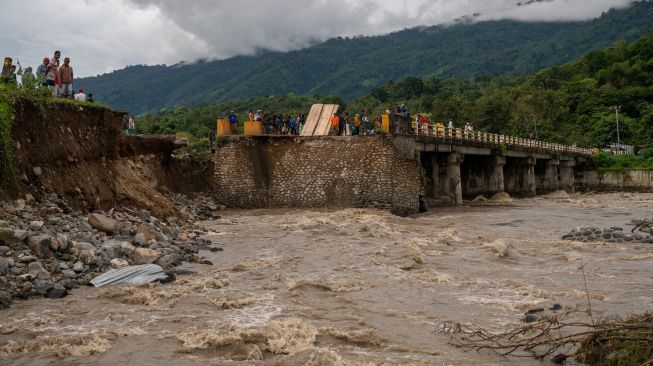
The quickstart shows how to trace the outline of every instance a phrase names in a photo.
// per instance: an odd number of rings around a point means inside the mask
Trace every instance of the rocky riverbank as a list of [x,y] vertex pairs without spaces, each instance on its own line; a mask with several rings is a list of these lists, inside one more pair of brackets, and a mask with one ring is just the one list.
[[73,210],[65,200],[54,194],[38,202],[29,194],[24,198],[9,202],[0,202],[0,309],[9,307],[13,299],[40,296],[59,298],[65,296],[69,290],[81,285],[88,285],[90,280],[107,270],[135,264],[158,264],[173,275],[174,268],[184,262],[212,263],[198,255],[198,249],[207,246],[211,243],[201,238],[205,231],[196,225],[197,221],[218,217],[216,212],[221,208],[208,199],[188,199],[180,194],[168,197],[180,214],[163,220],[144,210],[136,211],[125,208],[112,209],[107,212],[86,213]]
[[629,232],[625,232],[623,227],[615,226],[603,229],[595,227],[580,227],[572,229],[570,232],[562,236],[563,240],[586,242],[595,242],[600,241],[612,243],[621,243],[628,242],[653,244],[653,235],[651,235],[651,227],[653,224],[653,220],[647,217],[646,219],[634,220],[630,223],[635,227]]

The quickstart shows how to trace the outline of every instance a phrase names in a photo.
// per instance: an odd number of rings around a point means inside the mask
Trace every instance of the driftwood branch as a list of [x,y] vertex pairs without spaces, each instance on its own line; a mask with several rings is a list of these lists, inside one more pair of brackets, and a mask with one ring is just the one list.
[[450,335],[452,345],[468,350],[493,352],[502,356],[525,357],[540,359],[551,358],[553,362],[561,363],[571,357],[581,362],[595,363],[611,357],[624,357],[624,364],[645,365],[650,364],[653,357],[653,315],[645,314],[620,322],[612,322],[608,324],[594,324],[564,320],[569,314],[558,317],[545,318],[536,322],[520,326],[513,326],[500,333],[494,333],[480,327],[464,325],[454,322],[443,322],[437,329],[437,333]]

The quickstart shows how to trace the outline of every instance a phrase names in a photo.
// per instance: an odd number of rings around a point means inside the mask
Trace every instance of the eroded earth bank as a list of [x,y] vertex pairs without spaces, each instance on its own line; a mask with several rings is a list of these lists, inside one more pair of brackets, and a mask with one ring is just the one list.
[[452,321],[483,326],[498,331],[513,323],[520,323],[526,311],[535,308],[551,308],[557,304],[574,319],[588,322],[587,299],[581,266],[584,270],[595,321],[649,311],[653,306],[650,280],[653,275],[653,244],[568,241],[560,239],[576,226],[620,227],[628,234],[631,220],[650,216],[653,194],[602,194],[574,195],[556,194],[531,199],[481,203],[458,208],[437,208],[428,213],[405,219],[374,209],[222,211],[221,218],[195,223],[206,230],[211,244],[200,249],[198,254],[214,264],[191,263],[178,267],[175,283],[100,288],[80,287],[61,300],[38,298],[15,301],[10,309],[0,312],[0,356],[3,365],[173,365],[271,364],[284,365],[434,365],[543,365],[539,361],[501,357],[490,353],[467,352],[449,345],[449,336],[435,332],[441,321]]

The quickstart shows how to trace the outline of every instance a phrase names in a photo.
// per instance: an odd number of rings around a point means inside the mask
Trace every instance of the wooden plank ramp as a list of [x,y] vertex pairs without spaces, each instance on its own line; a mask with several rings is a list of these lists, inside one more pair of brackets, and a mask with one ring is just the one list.
[[324,106],[323,104],[313,104],[306,120],[302,131],[300,135],[303,136],[312,136],[315,131],[321,113]]
[[320,116],[319,121],[315,130],[314,135],[319,136],[325,136],[329,134],[330,128],[330,122],[333,115],[339,109],[339,105],[332,104],[330,105],[325,105]]

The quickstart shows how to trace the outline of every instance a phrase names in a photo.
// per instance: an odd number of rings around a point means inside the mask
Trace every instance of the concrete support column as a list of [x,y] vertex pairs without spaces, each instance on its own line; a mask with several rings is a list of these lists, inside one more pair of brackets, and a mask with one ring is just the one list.
[[440,173],[440,169],[439,163],[437,159],[437,154],[434,153],[430,155],[432,171],[431,177],[430,177],[433,183],[432,191],[429,196],[436,199],[440,197],[441,193],[441,185],[439,173]]
[[536,159],[529,156],[524,162],[522,173],[523,175],[522,181],[523,183],[521,190],[527,197],[531,197],[536,195],[536,184],[535,169]]
[[559,188],[559,181],[558,168],[560,164],[560,161],[556,159],[552,159],[547,161],[544,180],[544,185],[543,189],[546,191],[557,191]]
[[494,157],[491,164],[492,164],[490,175],[488,181],[488,191],[494,194],[506,191],[505,190],[504,175],[504,167],[506,164],[506,159],[503,157],[496,156],[498,157]]
[[574,168],[576,164],[575,160],[561,160],[559,168],[559,185],[560,189],[564,190],[569,193],[573,193],[575,191]]
[[447,180],[444,188],[446,195],[450,198],[453,205],[462,205],[462,183],[460,167],[462,162],[462,155],[455,152],[453,152],[448,155],[447,162]]

